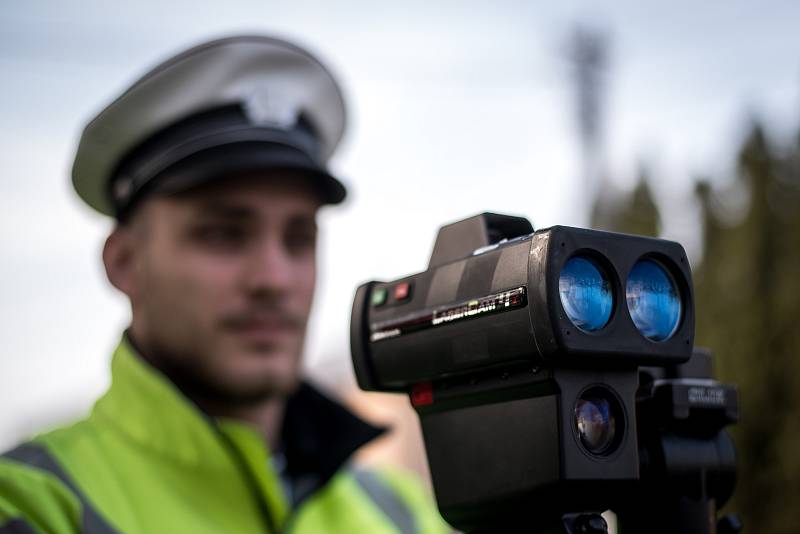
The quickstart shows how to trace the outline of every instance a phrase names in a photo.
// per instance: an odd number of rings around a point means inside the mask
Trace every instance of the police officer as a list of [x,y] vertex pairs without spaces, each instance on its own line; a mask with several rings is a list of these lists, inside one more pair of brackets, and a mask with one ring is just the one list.
[[179,54],[151,70],[95,117],[85,128],[74,160],[73,183],[78,195],[95,210],[114,217],[117,223],[104,245],[103,258],[109,281],[131,300],[131,323],[112,357],[112,385],[84,421],[40,436],[0,457],[0,534],[28,532],[71,533],[441,532],[447,528],[416,480],[398,472],[357,470],[348,463],[353,452],[382,433],[300,379],[300,356],[315,284],[316,212],[321,205],[341,203],[347,191],[325,166],[344,133],[346,115],[341,91],[329,71],[307,51],[273,37],[245,36],[211,41]]

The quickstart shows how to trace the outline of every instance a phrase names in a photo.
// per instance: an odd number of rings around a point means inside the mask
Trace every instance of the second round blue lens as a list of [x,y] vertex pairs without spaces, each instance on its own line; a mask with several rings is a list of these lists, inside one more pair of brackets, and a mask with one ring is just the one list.
[[660,264],[653,260],[645,259],[637,262],[629,274],[626,289],[626,297],[629,311],[635,325],[645,337],[655,341],[664,341],[673,335],[679,324],[681,315],[681,298],[677,287],[672,278]]
[[611,285],[608,279],[592,260],[580,256],[576,256],[567,261],[562,270],[559,279],[559,290],[562,305],[571,322],[580,329],[589,332],[598,330],[607,324],[611,316],[613,308],[613,297]]

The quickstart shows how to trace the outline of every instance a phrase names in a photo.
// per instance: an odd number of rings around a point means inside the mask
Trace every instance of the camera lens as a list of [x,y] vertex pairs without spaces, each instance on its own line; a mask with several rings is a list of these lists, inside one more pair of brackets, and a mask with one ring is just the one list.
[[626,299],[631,318],[638,329],[647,338],[656,341],[663,341],[671,337],[679,325],[681,313],[681,297],[675,282],[672,277],[661,264],[651,259],[642,259],[636,263],[629,274],[626,289]]
[[590,259],[582,256],[575,256],[566,262],[561,272],[559,280],[559,290],[562,305],[571,322],[579,329],[590,332],[598,330],[605,326],[610,319],[613,307],[613,298],[611,286],[608,278],[596,263]]
[[575,422],[580,443],[590,454],[601,455],[611,452],[617,441],[617,434],[619,430],[618,415],[619,410],[617,402],[613,400],[612,394],[600,388],[595,388],[583,394],[578,400],[575,406]]

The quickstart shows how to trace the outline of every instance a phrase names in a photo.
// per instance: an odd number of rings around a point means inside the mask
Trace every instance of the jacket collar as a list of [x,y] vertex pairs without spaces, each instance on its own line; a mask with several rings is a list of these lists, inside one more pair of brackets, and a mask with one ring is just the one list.
[[357,449],[384,433],[385,429],[375,427],[359,419],[340,404],[327,397],[307,383],[303,383],[288,401],[282,430],[283,444],[283,452],[286,458],[288,480],[293,484],[292,499],[295,505],[329,480]]
[[[227,466],[225,446],[220,438],[218,422],[204,413],[192,402],[164,375],[139,356],[124,336],[112,357],[112,385],[94,407],[92,418],[101,418],[139,444],[175,460],[213,468],[217,459],[219,467]],[[348,459],[356,450],[384,432],[358,418],[341,405],[321,393],[308,383],[303,383],[288,400],[283,425],[283,452],[286,458],[288,475],[293,479],[312,477],[315,487],[325,483]],[[226,420],[223,429],[239,426],[238,434],[257,435],[251,427],[242,423]],[[267,458],[267,447],[263,440],[259,440]]]

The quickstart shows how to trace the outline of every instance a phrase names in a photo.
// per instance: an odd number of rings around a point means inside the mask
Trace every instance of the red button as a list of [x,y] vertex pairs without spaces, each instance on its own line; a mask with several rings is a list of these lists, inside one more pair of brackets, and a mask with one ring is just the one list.
[[410,284],[407,282],[402,282],[395,286],[394,291],[394,296],[395,300],[403,300],[407,299],[410,295]]
[[416,384],[412,385],[411,398],[411,402],[413,406],[429,405],[433,403],[433,387],[431,382],[425,382]]

